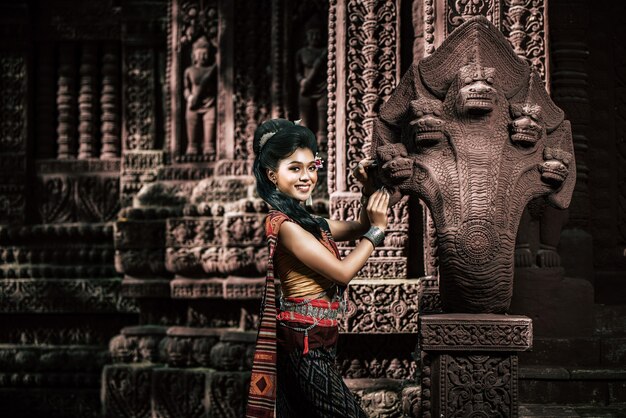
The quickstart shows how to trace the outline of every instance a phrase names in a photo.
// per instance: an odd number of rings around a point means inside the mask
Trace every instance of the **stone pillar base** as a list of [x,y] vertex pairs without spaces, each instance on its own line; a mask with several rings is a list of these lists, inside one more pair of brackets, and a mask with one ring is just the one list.
[[529,350],[532,346],[532,319],[522,316],[516,316],[489,314],[438,314],[421,316],[420,321],[420,331],[419,335],[422,359],[421,394],[423,418],[440,417],[489,417],[493,416],[518,417],[518,359],[517,352]]

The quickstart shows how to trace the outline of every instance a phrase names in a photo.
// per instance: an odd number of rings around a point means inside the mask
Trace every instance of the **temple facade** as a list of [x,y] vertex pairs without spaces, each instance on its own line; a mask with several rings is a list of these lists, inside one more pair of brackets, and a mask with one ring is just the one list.
[[[360,189],[350,172],[367,155],[389,163],[385,181],[396,185],[408,163],[414,183],[398,190],[385,239],[349,286],[347,311],[341,319],[337,366],[370,417],[470,416],[481,411],[500,411],[503,416],[530,416],[558,404],[580,414],[594,406],[617,412],[626,402],[626,54],[626,6],[620,2],[577,0],[128,0],[19,0],[0,5],[0,87],[0,391],[1,417],[241,417],[244,412],[267,262],[264,222],[269,206],[256,196],[252,171],[252,137],[257,125],[270,118],[299,119],[316,133],[324,162],[313,206],[315,213],[344,221],[358,218]],[[500,119],[474,135],[476,109],[482,116],[485,104],[474,104],[469,120],[453,95],[479,81],[491,89]],[[517,158],[480,144],[506,137],[533,168],[543,189],[529,187],[506,162]],[[494,260],[494,270],[479,272],[485,282],[505,281],[494,293],[471,298],[462,292],[464,275]],[[470,158],[462,175],[424,150],[438,143],[472,137],[468,147],[441,151],[441,158]],[[495,167],[506,167],[527,192],[490,192],[480,185],[501,174]],[[473,370],[473,379],[500,360],[497,379],[446,384],[441,376]],[[443,197],[419,188],[433,177]],[[468,313],[501,315],[478,320],[457,315]],[[506,398],[491,399],[483,394],[503,388]],[[355,242],[339,243],[343,257],[354,248]],[[451,400],[452,386],[469,394]],[[449,284],[456,274],[462,285]]]

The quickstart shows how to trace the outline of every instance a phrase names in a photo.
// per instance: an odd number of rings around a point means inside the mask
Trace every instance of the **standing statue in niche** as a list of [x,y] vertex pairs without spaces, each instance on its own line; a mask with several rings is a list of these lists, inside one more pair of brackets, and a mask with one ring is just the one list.
[[454,31],[433,55],[413,64],[381,111],[375,125],[372,150],[379,163],[381,180],[394,190],[396,199],[403,194],[414,194],[424,201],[431,211],[437,232],[440,267],[440,293],[444,312],[485,313],[501,313],[508,310],[512,295],[515,240],[523,210],[531,199],[545,196],[548,202],[558,208],[565,208],[569,205],[575,182],[575,165],[570,124],[545,91],[541,79],[513,50],[506,38],[485,17],[477,17],[465,23]]
[[298,101],[300,117],[303,125],[312,130],[316,135],[320,144],[325,144],[327,135],[327,111],[328,107],[327,88],[327,48],[323,45],[322,28],[321,20],[313,16],[307,23],[305,29],[307,45],[296,52],[295,62],[296,70],[296,77],[299,87]]
[[211,52],[213,47],[203,35],[193,43],[191,56],[192,60],[192,65],[186,68],[184,74],[184,97],[186,101],[186,114],[187,142],[186,155],[195,155],[201,153],[215,158],[216,118],[217,74],[215,54]]

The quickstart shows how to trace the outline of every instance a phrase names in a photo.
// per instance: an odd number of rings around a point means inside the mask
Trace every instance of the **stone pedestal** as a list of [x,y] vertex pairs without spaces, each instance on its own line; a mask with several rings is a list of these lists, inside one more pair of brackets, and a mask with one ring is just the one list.
[[422,359],[421,393],[423,417],[470,417],[485,416],[518,417],[518,359],[517,352],[529,350],[532,346],[532,320],[526,317],[490,314],[438,314],[421,316],[420,321],[420,343]]

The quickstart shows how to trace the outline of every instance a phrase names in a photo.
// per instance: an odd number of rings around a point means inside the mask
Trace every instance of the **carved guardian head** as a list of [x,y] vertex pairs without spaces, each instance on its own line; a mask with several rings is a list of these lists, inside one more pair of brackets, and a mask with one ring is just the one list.
[[491,112],[497,104],[497,97],[495,88],[493,87],[495,74],[495,69],[483,67],[478,63],[474,63],[460,68],[457,78],[457,83],[459,87],[458,96],[456,102],[457,110],[459,114],[480,115]]

